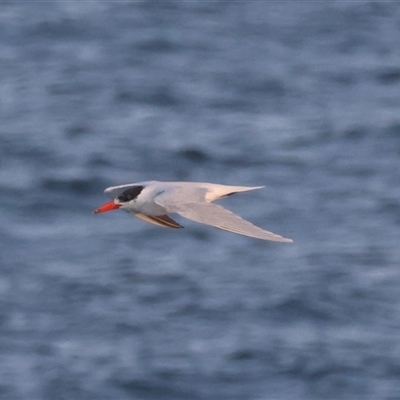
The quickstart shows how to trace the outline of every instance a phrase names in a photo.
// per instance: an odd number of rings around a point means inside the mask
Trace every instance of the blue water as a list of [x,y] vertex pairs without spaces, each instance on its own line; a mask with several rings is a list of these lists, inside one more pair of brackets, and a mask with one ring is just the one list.
[[[203,399],[212,400],[400,399],[400,66],[400,5],[396,2],[147,2],[8,2],[0,5],[0,398],[5,400],[112,399]],[[119,212],[93,216],[91,211],[107,200],[102,192],[106,186],[146,180],[182,180],[266,186],[263,190],[232,196],[222,204],[266,229],[294,239],[294,244],[271,243],[242,237],[180,219],[187,229],[167,231]]]

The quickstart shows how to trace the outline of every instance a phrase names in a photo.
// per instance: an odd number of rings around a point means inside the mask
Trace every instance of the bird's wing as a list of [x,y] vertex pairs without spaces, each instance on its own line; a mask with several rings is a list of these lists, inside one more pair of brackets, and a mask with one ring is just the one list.
[[178,214],[185,218],[204,224],[213,226],[220,229],[247,236],[260,239],[281,242],[292,242],[292,240],[262,229],[243,219],[239,216],[218,205],[204,201],[198,202],[191,202],[179,203],[174,195],[166,193],[156,197],[155,201],[166,208],[169,212]]
[[131,213],[138,218],[155,225],[163,227],[178,228],[184,228],[181,225],[166,215],[154,216],[150,216],[139,213]]
[[155,196],[154,201],[157,204],[165,208],[170,213],[174,213],[177,211],[169,211],[183,204],[188,204],[206,202],[207,188],[188,185],[181,186],[177,185],[177,186],[171,188],[167,188],[161,191]]

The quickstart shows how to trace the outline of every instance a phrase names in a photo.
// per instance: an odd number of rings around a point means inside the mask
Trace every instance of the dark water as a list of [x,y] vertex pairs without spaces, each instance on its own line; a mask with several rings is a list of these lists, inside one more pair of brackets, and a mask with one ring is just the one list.
[[[10,2],[0,4],[0,399],[30,399],[223,399],[236,400],[303,399],[400,399],[400,234],[400,5],[396,2],[147,2]],[[177,231],[158,228],[118,212],[95,216],[90,213],[107,199],[102,193],[106,186],[153,179],[207,181],[230,184],[266,185],[266,189],[228,198],[223,204],[264,228],[294,239],[294,245],[258,241],[181,220],[187,229]]]

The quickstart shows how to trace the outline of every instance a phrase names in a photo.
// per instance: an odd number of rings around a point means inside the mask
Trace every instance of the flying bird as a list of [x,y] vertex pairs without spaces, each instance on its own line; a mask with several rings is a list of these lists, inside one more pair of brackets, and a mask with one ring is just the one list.
[[263,188],[264,186],[251,187],[243,186],[230,186],[210,183],[192,182],[170,182],[149,181],[145,182],[134,183],[110,187],[103,192],[113,199],[104,204],[94,211],[95,214],[120,209],[130,213],[145,221],[159,226],[173,228],[184,228],[180,224],[172,219],[168,214],[176,214],[193,221],[238,234],[254,238],[279,242],[292,242],[292,240],[262,229],[256,226],[230,211],[212,202],[237,193]]

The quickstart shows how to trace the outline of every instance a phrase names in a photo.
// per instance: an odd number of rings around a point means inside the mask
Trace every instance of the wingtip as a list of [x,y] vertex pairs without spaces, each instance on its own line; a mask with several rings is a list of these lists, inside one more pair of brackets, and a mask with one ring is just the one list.
[[284,237],[279,235],[278,236],[278,240],[276,241],[287,243],[293,243],[293,239]]

